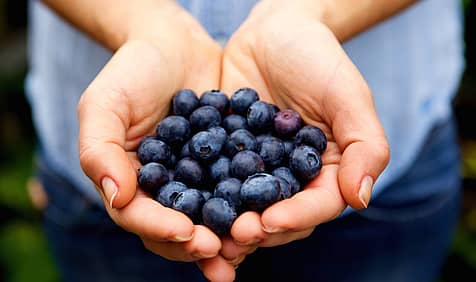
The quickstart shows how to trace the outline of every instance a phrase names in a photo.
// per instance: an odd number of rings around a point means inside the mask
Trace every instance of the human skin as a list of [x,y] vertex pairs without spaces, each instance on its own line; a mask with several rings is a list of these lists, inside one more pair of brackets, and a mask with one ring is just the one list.
[[258,247],[271,247],[308,237],[319,224],[334,219],[349,205],[356,209],[366,208],[369,203],[373,184],[388,163],[390,154],[384,131],[376,113],[371,92],[364,79],[342,48],[341,43],[407,7],[415,1],[363,1],[356,5],[346,1],[260,1],[230,40],[224,50],[221,81],[221,89],[230,94],[239,87],[248,86],[255,88],[263,100],[273,103],[282,108],[290,108],[300,113],[306,123],[321,127],[329,140],[327,149],[323,155],[323,166],[319,176],[308,184],[303,191],[289,199],[278,202],[260,214],[253,212],[246,212],[236,219],[231,231],[231,237],[223,241],[222,255],[236,264],[242,262],[249,250],[243,246]]
[[[275,246],[309,236],[318,224],[336,218],[347,205],[358,209],[367,207],[370,199],[372,185],[389,161],[389,150],[385,135],[375,111],[371,93],[365,81],[341,48],[342,42],[403,9],[415,1],[401,0],[365,0],[356,5],[344,0],[323,1],[261,1],[230,40],[223,52],[192,17],[172,1],[144,0],[140,1],[44,0],[54,10],[114,53],[113,57],[82,95],[78,108],[78,115],[80,126],[79,148],[81,164],[85,173],[92,179],[104,201],[107,212],[119,226],[140,236],[148,250],[172,260],[197,261],[205,276],[212,281],[232,281],[234,277],[233,265],[239,264],[247,255],[258,247]],[[307,185],[304,191],[267,209],[262,215],[252,212],[245,213],[236,220],[230,236],[221,240],[205,227],[193,225],[186,216],[161,206],[148,195],[136,188],[136,170],[139,165],[134,151],[142,137],[153,133],[155,126],[167,113],[172,96],[178,89],[191,88],[199,93],[209,89],[220,88],[229,94],[242,86],[249,86],[258,90],[262,99],[276,104],[282,108],[291,108],[301,113],[305,122],[322,127],[329,140],[328,148],[323,156],[323,168],[318,178]]]
[[208,258],[203,264],[225,280],[233,280],[234,268],[220,256],[221,240],[207,228],[197,225],[181,213],[164,207],[136,187],[138,162],[135,151],[139,142],[144,136],[153,134],[157,123],[167,115],[173,94],[180,89],[189,88],[199,92],[219,87],[220,66],[222,51],[220,46],[212,40],[200,24],[173,1],[109,1],[82,0],[78,1],[45,1],[45,3],[71,23],[111,50],[115,54],[84,92],[78,105],[79,133],[79,151],[81,166],[94,183],[112,220],[124,229],[138,235],[147,249],[170,260],[193,261]]

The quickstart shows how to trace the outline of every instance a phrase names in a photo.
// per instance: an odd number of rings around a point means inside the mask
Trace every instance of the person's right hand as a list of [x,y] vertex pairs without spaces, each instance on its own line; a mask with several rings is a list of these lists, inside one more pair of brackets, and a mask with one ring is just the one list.
[[152,135],[159,121],[167,115],[173,94],[183,88],[193,89],[200,93],[205,90],[217,88],[219,84],[221,57],[221,49],[191,16],[171,1],[151,20],[145,14],[141,25],[135,25],[131,27],[130,35],[82,95],[78,107],[78,116],[80,125],[79,144],[80,162],[84,171],[94,183],[104,202],[106,209],[113,221],[127,231],[137,234],[142,240],[147,249],[170,260],[187,261],[203,260],[200,265],[206,276],[212,280],[234,280],[234,267],[228,263],[218,254],[221,247],[221,240],[207,228],[192,223],[184,214],[162,206],[149,195],[137,188],[137,170],[140,166],[135,151],[139,142],[144,136]]

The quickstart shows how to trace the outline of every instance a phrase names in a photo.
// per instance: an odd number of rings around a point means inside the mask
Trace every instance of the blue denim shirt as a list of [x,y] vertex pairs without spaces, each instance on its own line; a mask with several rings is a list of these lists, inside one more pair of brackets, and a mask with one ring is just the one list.
[[[387,168],[375,184],[373,196],[382,193],[387,185],[399,177],[416,158],[428,133],[435,124],[448,118],[451,113],[451,101],[457,89],[464,65],[461,9],[460,1],[438,0],[420,1],[410,8],[350,40],[344,44],[345,50],[362,73],[373,92],[378,113],[389,140],[391,151],[391,160]],[[101,203],[96,191],[80,167],[78,155],[78,138],[77,103],[83,91],[111,56],[109,52],[57,16],[38,1],[31,1],[30,12],[29,46],[30,66],[26,85],[27,95],[31,104],[34,123],[48,163],[56,172],[69,179],[88,197],[94,201]],[[251,0],[180,0],[179,2],[199,20],[214,39],[224,43],[243,21],[256,2]]]

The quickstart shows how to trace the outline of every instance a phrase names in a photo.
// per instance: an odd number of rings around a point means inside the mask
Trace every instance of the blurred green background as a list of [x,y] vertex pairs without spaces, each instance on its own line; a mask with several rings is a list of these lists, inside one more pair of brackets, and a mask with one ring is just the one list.
[[[41,205],[41,195],[36,192],[34,183],[31,182],[33,152],[35,144],[35,134],[31,123],[30,108],[25,100],[23,86],[27,65],[26,42],[27,6],[26,1],[16,0],[0,0],[0,281],[18,282],[35,281],[58,281],[59,277],[41,229],[41,214],[32,202]],[[455,236],[451,251],[441,274],[440,281],[463,281],[461,277],[468,277],[468,281],[474,281],[476,274],[476,189],[476,126],[476,46],[475,38],[476,30],[476,1],[464,0],[465,10],[465,27],[467,68],[458,94],[454,102],[460,133],[460,142],[463,155],[461,170],[464,177],[464,206],[458,230]]]

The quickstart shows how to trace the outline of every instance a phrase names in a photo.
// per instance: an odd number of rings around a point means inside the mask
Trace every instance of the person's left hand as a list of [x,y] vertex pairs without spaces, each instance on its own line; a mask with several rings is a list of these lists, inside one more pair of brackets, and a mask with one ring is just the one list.
[[262,1],[254,9],[248,18],[230,40],[224,52],[221,86],[226,93],[232,93],[240,87],[248,86],[257,89],[261,99],[275,104],[281,108],[290,108],[300,113],[306,123],[317,126],[324,131],[328,139],[328,146],[322,157],[323,165],[319,176],[293,197],[279,202],[265,210],[261,215],[255,212],[246,212],[237,218],[231,230],[233,240],[223,244],[222,255],[236,263],[241,261],[253,246],[268,247],[283,244],[309,236],[317,225],[335,218],[349,205],[357,209],[365,208],[369,203],[373,184],[389,162],[389,147],[382,127],[376,113],[370,89],[357,69],[349,59],[331,30],[320,20],[314,10],[285,1]]

